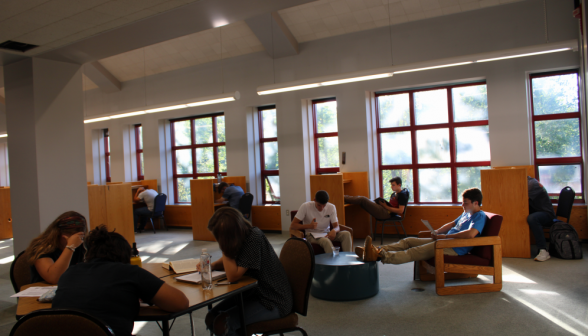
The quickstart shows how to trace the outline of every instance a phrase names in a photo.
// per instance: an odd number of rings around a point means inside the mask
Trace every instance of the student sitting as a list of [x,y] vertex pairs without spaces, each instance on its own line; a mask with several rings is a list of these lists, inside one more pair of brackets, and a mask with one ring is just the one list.
[[546,228],[550,228],[553,224],[556,217],[551,200],[546,189],[544,187],[538,180],[528,176],[529,214],[527,220],[530,230],[535,238],[536,244],[539,251],[537,255],[534,259],[536,261],[545,261],[551,258],[548,251],[543,229]]
[[371,215],[377,219],[387,219],[393,217],[400,217],[404,212],[404,210],[407,205],[409,198],[409,193],[408,189],[402,187],[402,181],[400,177],[395,177],[389,180],[393,193],[390,198],[390,205],[386,204],[383,200],[379,199],[375,202],[363,196],[344,196],[344,202],[347,204],[356,204],[360,206]]
[[[480,208],[482,201],[482,194],[480,190],[476,188],[466,189],[462,194],[463,201],[462,204],[464,211],[456,220],[446,224],[432,234],[432,238],[417,238],[411,237],[403,239],[396,243],[377,248],[371,244],[371,236],[366,237],[364,248],[355,249],[357,254],[366,261],[374,261],[381,259],[382,263],[397,264],[401,264],[413,261],[432,259],[435,255],[435,240],[439,239],[456,238],[464,239],[473,238],[479,236],[483,230],[486,220],[486,215]],[[474,247],[458,247],[454,248],[444,248],[444,254],[454,256],[467,254]]]
[[101,320],[113,329],[115,336],[130,336],[133,329],[134,320],[139,312],[139,298],[144,302],[151,303],[164,310],[171,312],[183,311],[189,307],[188,299],[182,292],[168,285],[151,273],[135,265],[130,265],[131,247],[123,236],[115,232],[109,232],[105,226],[101,225],[89,233],[84,243],[87,249],[86,262],[70,268],[64,273],[59,281],[55,297],[52,303],[53,308],[81,310]]
[[40,236],[31,241],[24,255],[31,266],[31,282],[34,283],[43,281],[53,284],[57,284],[61,276],[69,267],[77,264],[83,262],[85,249],[80,246],[87,231],[86,219],[79,213],[73,211],[69,211],[64,213],[55,219]]
[[[273,248],[261,230],[252,226],[238,210],[228,207],[224,207],[217,210],[209,221],[208,228],[217,240],[223,256],[211,264],[212,270],[225,270],[228,282],[237,282],[244,275],[258,280],[258,287],[244,293],[243,300],[246,325],[262,321],[281,318],[291,313],[293,304],[292,291],[285,271]],[[241,327],[238,305],[238,296],[223,300],[209,312],[205,320],[207,327],[217,335],[237,335]],[[200,263],[197,268],[200,272]]]
[[[155,198],[158,194],[158,192],[152,189],[140,187],[137,190],[133,199],[134,202],[144,202],[146,205],[146,207],[139,207],[134,210],[134,222],[135,232],[140,232],[145,229],[146,221],[146,217],[151,216],[154,208],[154,204]],[[141,223],[137,226],[137,222]]]
[[[311,243],[319,244],[323,248],[326,253],[331,253],[333,249],[333,245],[332,241],[337,241],[341,242],[343,252],[351,252],[352,246],[352,241],[351,234],[347,231],[340,231],[335,205],[329,202],[329,194],[325,191],[321,190],[316,193],[314,201],[303,203],[297,213],[291,224],[290,229],[295,230],[305,230],[307,240]],[[326,237],[315,238],[312,233],[326,234]]]
[[243,189],[239,186],[229,186],[227,182],[222,182],[218,185],[217,189],[223,196],[215,201],[218,203],[222,203],[228,201],[229,206],[236,209],[239,209],[239,203],[241,198],[244,194]]

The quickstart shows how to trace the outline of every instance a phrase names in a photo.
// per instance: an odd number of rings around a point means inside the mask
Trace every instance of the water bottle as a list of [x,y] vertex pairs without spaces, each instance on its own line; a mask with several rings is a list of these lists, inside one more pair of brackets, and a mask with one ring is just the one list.
[[220,173],[217,174],[217,179],[218,183],[221,183],[222,181],[222,174]]
[[207,249],[203,247],[202,252],[200,257],[201,275],[201,279],[202,289],[207,290],[212,289],[212,279],[211,260],[211,256],[207,253]]
[[139,256],[139,254],[138,250],[136,246],[136,242],[134,242],[131,251],[131,259],[130,264],[132,265],[136,265],[140,267],[142,267],[142,262]]

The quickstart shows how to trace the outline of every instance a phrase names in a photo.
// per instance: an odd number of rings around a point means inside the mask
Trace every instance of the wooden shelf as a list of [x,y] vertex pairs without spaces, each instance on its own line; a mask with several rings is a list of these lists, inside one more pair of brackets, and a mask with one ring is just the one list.
[[350,179],[343,179],[343,184],[347,184],[352,182],[352,180]]

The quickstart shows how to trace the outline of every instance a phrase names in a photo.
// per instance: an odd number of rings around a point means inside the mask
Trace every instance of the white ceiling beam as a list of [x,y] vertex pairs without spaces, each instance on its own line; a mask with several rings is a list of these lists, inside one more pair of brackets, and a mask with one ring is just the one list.
[[103,66],[97,61],[93,61],[84,65],[84,74],[104,92],[110,93],[120,91],[122,87],[122,83]]
[[299,46],[297,41],[281,17],[277,12],[273,12],[256,16],[245,20],[245,21],[260,41],[270,56],[274,58],[278,58],[296,55],[299,53]]

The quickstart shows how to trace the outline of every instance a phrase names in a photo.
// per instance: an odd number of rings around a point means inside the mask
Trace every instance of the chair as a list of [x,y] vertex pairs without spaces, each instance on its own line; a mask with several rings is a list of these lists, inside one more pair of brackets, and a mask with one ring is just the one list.
[[26,260],[25,251],[22,251],[15,259],[11,264],[10,273],[10,277],[15,293],[19,292],[21,287],[31,283],[31,275],[30,266]]
[[[446,239],[438,240],[435,245],[435,257],[429,260],[415,262],[414,279],[428,281],[436,280],[436,294],[441,295],[446,295],[491,292],[496,292],[502,290],[502,249],[499,234],[503,217],[486,211],[487,221],[480,237],[468,239]],[[477,277],[480,274],[493,276],[493,284],[466,285],[445,287],[445,280]],[[443,254],[443,248],[463,247],[474,246],[469,254],[460,256],[449,256]],[[435,275],[426,274],[426,263],[435,268]],[[419,238],[425,238],[430,237],[430,231],[419,232]]]
[[381,239],[381,245],[383,245],[384,227],[385,229],[386,223],[390,222],[392,223],[387,225],[395,227],[395,229],[398,235],[400,235],[398,227],[400,226],[402,229],[406,239],[407,235],[402,221],[404,220],[406,212],[408,206],[405,206],[403,212],[402,216],[397,216],[391,217],[387,219],[376,219],[374,216],[375,222],[375,227],[373,233],[375,239],[376,231],[377,233],[378,222],[382,222]]
[[558,206],[556,214],[556,217],[563,217],[567,219],[567,223],[569,223],[572,209],[575,198],[575,191],[571,187],[567,186],[561,190],[558,201]]
[[293,309],[290,314],[282,318],[273,320],[258,322],[247,326],[247,335],[257,334],[268,335],[279,334],[281,335],[286,332],[299,331],[305,336],[307,335],[306,331],[298,326],[298,314],[305,316],[307,315],[310,290],[312,281],[314,274],[315,263],[313,250],[310,244],[305,240],[297,238],[290,238],[284,245],[280,254],[280,260],[285,270],[292,288],[293,302]]
[[155,218],[159,218],[159,222],[168,232],[168,229],[164,222],[164,214],[167,198],[166,194],[160,193],[155,197],[154,202],[154,208],[152,212],[151,216],[148,217],[152,226],[153,232],[156,233],[153,220]]
[[24,316],[15,324],[10,333],[10,336],[29,336],[33,335],[54,336],[75,336],[79,335],[92,336],[114,336],[114,333],[109,326],[98,319],[81,311],[65,309],[44,309],[32,312]]
[[251,218],[251,212],[253,200],[254,200],[254,196],[250,193],[246,193],[240,198],[239,205],[239,209],[246,219],[250,220]]
[[[305,239],[306,235],[304,230],[290,230],[291,237]],[[314,254],[316,255],[325,253],[324,249],[318,244],[311,244]],[[343,231],[349,231],[351,235],[352,243],[353,241],[353,228],[349,227],[339,224],[340,230]],[[341,242],[333,241],[333,246],[342,248]],[[297,211],[291,211],[291,220],[294,220]],[[331,228],[332,230],[332,225]]]

